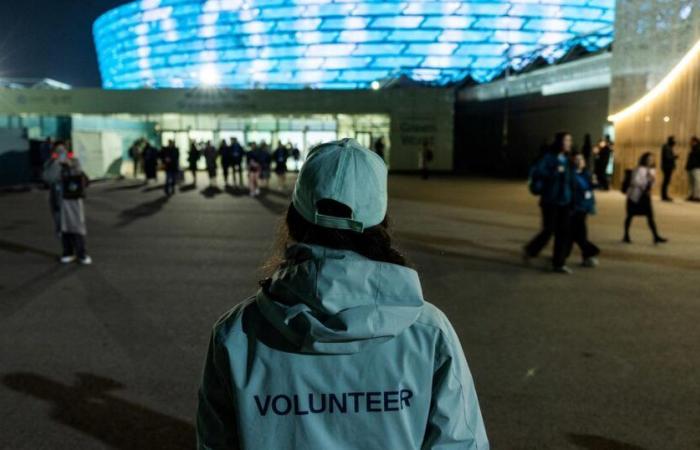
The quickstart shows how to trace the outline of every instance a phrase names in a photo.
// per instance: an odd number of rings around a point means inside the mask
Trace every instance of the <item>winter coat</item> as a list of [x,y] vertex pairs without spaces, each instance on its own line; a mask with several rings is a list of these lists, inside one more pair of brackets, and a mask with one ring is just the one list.
[[83,175],[82,168],[80,162],[77,158],[72,158],[68,166],[61,164],[55,159],[49,159],[45,164],[42,176],[44,181],[50,186],[50,204],[55,223],[56,231],[62,233],[71,233],[83,235],[87,234],[85,219],[83,199],[67,199],[63,197],[63,181],[65,177]]
[[286,261],[256,295],[235,307],[220,319],[213,329],[199,394],[197,433],[199,449],[293,450],[440,449],[487,450],[489,446],[472,378],[456,333],[443,313],[423,299],[417,272],[405,267],[371,260],[353,252],[306,245],[296,245],[288,248]]

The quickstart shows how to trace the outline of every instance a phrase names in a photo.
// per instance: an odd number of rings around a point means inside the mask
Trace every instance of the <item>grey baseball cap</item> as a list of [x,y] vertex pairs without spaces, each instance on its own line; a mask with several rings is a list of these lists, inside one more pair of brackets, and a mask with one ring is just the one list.
[[[292,202],[295,208],[307,221],[323,227],[361,232],[365,229],[380,224],[384,219],[387,209],[387,168],[382,158],[353,139],[343,139],[318,145],[311,150],[307,159],[302,167],[296,182]],[[333,200],[347,206],[352,212],[351,218],[337,217],[320,214],[317,209],[317,203],[322,200]]]

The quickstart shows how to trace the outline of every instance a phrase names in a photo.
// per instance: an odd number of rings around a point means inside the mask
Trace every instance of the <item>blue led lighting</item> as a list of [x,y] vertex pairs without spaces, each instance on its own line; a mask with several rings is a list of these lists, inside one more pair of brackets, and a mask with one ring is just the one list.
[[573,47],[579,45],[591,52],[609,46],[613,38],[614,0],[464,0],[460,1],[378,0],[140,0],[109,10],[95,22],[93,31],[104,87],[118,89],[140,88],[217,86],[237,89],[256,88],[296,89],[307,88],[331,89],[368,88],[372,82],[406,77],[427,84],[446,85],[470,77],[478,82],[488,82],[502,73],[509,65],[518,71],[539,57],[551,63],[561,58]]

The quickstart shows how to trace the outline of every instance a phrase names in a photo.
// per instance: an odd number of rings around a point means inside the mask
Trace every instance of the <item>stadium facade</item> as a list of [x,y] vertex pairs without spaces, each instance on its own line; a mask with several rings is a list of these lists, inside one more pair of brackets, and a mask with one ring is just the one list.
[[234,89],[286,89],[291,88],[346,89],[365,88],[403,77],[419,82],[444,86],[470,78],[478,82],[489,82],[509,67],[519,70],[541,57],[553,63],[579,45],[591,52],[607,47],[612,41],[614,18],[614,0],[513,1],[467,1],[355,0],[344,1],[314,0],[144,0],[123,5],[106,13],[95,22],[94,33],[104,87],[122,89],[153,88],[192,88],[208,84]]

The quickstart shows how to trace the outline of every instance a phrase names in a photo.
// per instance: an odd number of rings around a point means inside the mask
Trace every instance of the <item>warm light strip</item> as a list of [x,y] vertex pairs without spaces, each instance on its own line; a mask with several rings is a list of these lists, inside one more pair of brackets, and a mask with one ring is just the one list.
[[700,52],[700,41],[698,41],[673,69],[664,77],[662,81],[658,84],[644,96],[628,107],[614,114],[608,116],[608,120],[612,122],[618,122],[637,112],[646,106],[668,90],[671,85],[689,66],[693,60],[697,57]]

